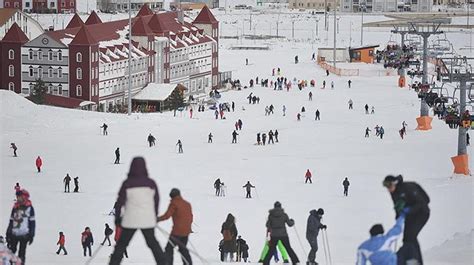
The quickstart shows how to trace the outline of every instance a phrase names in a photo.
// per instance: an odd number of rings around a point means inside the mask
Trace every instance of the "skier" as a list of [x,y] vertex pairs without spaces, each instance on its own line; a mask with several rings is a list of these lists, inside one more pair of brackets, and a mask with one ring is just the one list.
[[312,174],[308,168],[305,174],[305,185],[309,180],[310,184],[312,184],[312,179],[311,181],[312,175]]
[[312,59],[313,61],[317,59],[316,58],[315,53],[312,54]]
[[382,125],[379,129],[379,133],[380,139],[383,139],[384,131],[384,129]]
[[260,135],[262,134],[258,133],[257,134],[257,145],[260,145],[261,143],[261,136]]
[[117,148],[115,151],[115,158],[116,156],[114,164],[119,164],[120,162],[120,151],[118,147]]
[[380,128],[377,124],[375,128],[374,128],[376,132],[376,136],[379,136],[380,130]]
[[322,83],[323,85],[323,87],[321,88],[325,89],[326,83],[326,81],[324,79]]
[[348,80],[348,88],[351,88],[352,81],[350,80]]
[[6,235],[6,240],[10,250],[15,254],[17,251],[19,245],[18,255],[21,260],[23,265],[26,264],[26,252],[27,244],[32,245],[35,234],[35,229],[36,225],[35,220],[35,211],[29,198],[30,194],[24,188],[16,193],[16,201],[12,209]]
[[343,191],[344,196],[348,196],[348,189],[350,185],[350,183],[347,177],[346,177],[343,182],[344,192]]
[[320,120],[320,111],[317,109],[315,113],[315,120]]
[[226,186],[224,182],[222,182],[220,186],[220,196],[225,197],[226,191],[227,186]]
[[309,101],[312,101],[312,97],[313,95],[311,91],[310,90],[308,97],[309,95]]
[[268,144],[270,144],[270,141],[273,145],[274,143],[274,142],[273,138],[274,134],[272,130],[270,130],[268,134],[269,139],[268,140]]
[[369,132],[371,131],[368,126],[365,131],[365,138],[368,138],[369,136]]
[[353,109],[353,102],[351,98],[348,102],[349,105],[349,109]]
[[232,143],[237,143],[237,135],[240,135],[234,130],[232,134]]
[[369,107],[367,103],[364,107],[365,109],[365,113],[368,114],[369,114]]
[[252,198],[251,193],[251,188],[255,188],[255,186],[253,186],[250,182],[249,180],[243,187],[244,188],[246,188],[246,198]]
[[74,184],[75,186],[73,192],[77,193],[78,191],[79,193],[79,184],[78,179],[80,178],[76,177],[74,179]]
[[178,153],[183,153],[182,143],[180,139],[178,139],[178,141],[176,145],[178,146]]
[[70,186],[71,178],[68,173],[63,180],[64,186],[65,184],[64,189],[65,194],[67,191],[69,194],[70,190]]
[[246,65],[248,65],[248,58],[246,58]]
[[299,60],[298,61],[298,56],[295,56],[294,61],[295,59],[295,64],[298,64]]
[[41,172],[42,162],[42,160],[40,156],[38,156],[35,163],[36,163],[37,171],[39,173]]
[[21,259],[20,259],[9,250],[8,246],[5,246],[5,240],[3,236],[0,236],[0,259],[3,263],[1,264],[10,265],[20,265],[22,264]]
[[267,137],[265,133],[263,133],[262,136],[262,142],[264,146],[266,143],[266,137]]
[[177,245],[184,264],[192,265],[192,260],[186,245],[187,245],[189,236],[192,231],[191,227],[193,219],[191,204],[182,198],[179,189],[173,188],[170,192],[169,197],[170,195],[171,200],[167,210],[163,215],[158,218],[158,222],[166,220],[171,217],[173,222],[173,227],[167,244],[165,248],[165,255],[169,264],[173,264],[173,252],[175,247]]
[[404,139],[404,135],[406,134],[405,130],[406,132],[406,127],[401,127],[403,128],[399,130],[399,134],[402,140]]
[[397,257],[393,250],[393,246],[397,242],[401,235],[403,231],[403,223],[405,220],[405,213],[402,212],[398,218],[394,227],[392,228],[384,235],[384,229],[381,224],[377,224],[373,225],[369,232],[371,237],[360,245],[358,249],[357,256],[357,260],[356,265],[366,265],[368,260],[373,265],[397,265]]
[[59,232],[59,238],[57,244],[58,246],[59,244],[59,248],[56,253],[58,255],[60,254],[61,250],[64,252],[64,255],[67,255],[67,250],[65,248],[65,237],[63,233],[64,232]]
[[373,105],[371,108],[371,114],[375,114],[375,108]]
[[283,116],[286,116],[286,107],[284,104],[282,108],[283,114]]
[[[156,225],[158,213],[159,197],[157,186],[154,180],[149,178],[144,157],[135,157],[132,161],[127,179],[123,182],[118,195],[118,200],[117,210],[115,218],[115,224],[123,228],[119,239],[110,260],[109,265],[115,265],[120,264],[125,250],[137,229],[140,229],[148,246],[152,252],[156,262],[159,265],[167,264],[165,255],[154,235],[154,229]],[[124,211],[122,213],[122,207],[124,207]]]
[[111,246],[110,236],[113,234],[113,230],[111,229],[107,223],[105,224],[104,235],[105,236],[103,242],[102,241],[101,245],[104,245],[107,240],[108,242],[108,246]]
[[243,260],[246,264],[249,254],[248,252],[249,248],[249,247],[245,240],[241,238],[240,234],[236,242],[237,244],[237,262],[241,262]]
[[274,134],[275,138],[275,141],[278,143],[279,142],[278,137],[279,133],[278,130],[275,130]]
[[240,119],[237,121],[238,125],[238,129],[241,130],[242,130],[243,123],[241,119]]
[[89,251],[89,255],[91,258],[92,254],[91,248],[93,244],[93,236],[91,232],[89,227],[86,227],[84,231],[81,234],[81,241],[83,249],[83,254],[85,258],[87,255],[87,250]]
[[108,126],[105,122],[100,128],[103,128],[103,135],[108,135],[108,131],[107,130]]
[[301,121],[301,115],[299,112],[297,115],[297,121]]
[[334,81],[331,81],[331,89],[334,89]]
[[156,138],[150,133],[148,137],[147,136],[147,140],[149,143],[149,147],[155,146],[155,142]]
[[[404,120],[402,123],[402,128],[406,128],[407,126],[407,124]],[[406,135],[406,131],[405,129],[405,133]]]
[[221,181],[219,177],[218,179],[216,179],[214,183],[214,187],[216,191],[215,190],[215,195],[218,196],[220,195]]
[[383,184],[390,193],[393,202],[397,219],[404,211],[406,215],[403,239],[403,245],[399,250],[397,254],[398,258],[398,264],[409,264],[409,262],[415,260],[421,265],[423,264],[422,256],[417,236],[429,219],[430,214],[430,210],[428,206],[430,199],[420,185],[414,182],[404,182],[402,175],[396,176],[389,175],[384,179]]
[[13,149],[14,154],[12,155],[15,157],[17,157],[17,145],[16,147],[15,143],[11,143],[11,147],[9,148]]
[[304,105],[301,109],[301,112],[304,113],[305,112],[305,108]]
[[289,218],[282,208],[281,203],[277,201],[274,204],[274,209],[269,210],[269,215],[266,224],[267,230],[271,232],[271,236],[269,244],[269,251],[263,260],[263,264],[268,265],[272,256],[275,252],[278,241],[281,241],[283,245],[287,250],[293,264],[299,263],[299,259],[291,247],[286,229],[285,224],[291,227],[294,225],[294,220]]
[[193,108],[190,108],[189,112],[190,114],[190,119],[192,119],[193,115]]
[[212,143],[214,141],[212,140],[213,136],[212,133],[209,133],[208,138],[208,143]]
[[319,234],[319,230],[323,229],[327,229],[327,226],[321,223],[322,216],[324,215],[324,211],[321,207],[317,210],[314,209],[310,211],[310,214],[307,220],[306,234],[306,238],[310,245],[311,249],[308,255],[308,260],[307,265],[318,265],[315,260],[316,256],[316,252],[318,251],[318,244],[317,239]]
[[223,236],[223,243],[222,248],[224,255],[224,261],[227,262],[232,262],[233,260],[233,253],[236,252],[236,239],[238,232],[238,231],[235,224],[235,219],[233,215],[229,213],[227,216],[226,220],[222,225],[221,229],[221,233]]
[[233,100],[231,104],[232,112],[234,112],[235,108],[235,103]]

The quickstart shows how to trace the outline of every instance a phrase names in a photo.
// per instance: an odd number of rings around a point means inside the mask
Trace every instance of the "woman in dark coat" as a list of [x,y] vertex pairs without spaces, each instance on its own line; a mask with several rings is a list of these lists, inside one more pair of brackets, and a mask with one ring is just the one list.
[[224,243],[223,244],[222,249],[224,253],[224,261],[228,262],[233,261],[233,253],[237,251],[236,246],[236,240],[238,233],[235,223],[235,218],[230,212],[227,216],[226,221],[222,224],[221,233],[223,236]]

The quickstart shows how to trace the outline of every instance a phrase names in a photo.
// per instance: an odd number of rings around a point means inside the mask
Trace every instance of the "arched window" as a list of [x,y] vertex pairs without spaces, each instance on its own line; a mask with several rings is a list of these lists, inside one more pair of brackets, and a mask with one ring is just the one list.
[[82,55],[79,51],[77,54],[76,52],[76,62],[82,62]]
[[11,81],[8,85],[8,89],[11,91],[14,91],[15,87],[14,83],[12,82]]
[[53,78],[53,69],[54,68],[50,67],[48,69],[48,76],[49,78]]
[[30,66],[29,69],[29,76],[32,77],[34,76],[34,70],[32,66]]
[[9,69],[8,67],[9,71],[9,77],[14,77],[14,66],[13,65],[9,65]]
[[58,78],[62,78],[63,76],[62,67],[59,67],[58,70]]
[[48,86],[48,94],[52,94],[53,89],[53,85],[50,83]]
[[48,52],[48,60],[51,61],[53,60],[53,51],[50,49]]
[[62,53],[62,52],[60,49],[58,52],[58,60],[61,61],[63,60]]
[[76,71],[76,77],[78,80],[82,80],[82,69],[81,68],[77,68]]
[[76,96],[82,96],[82,86],[81,85],[77,85],[76,88]]
[[59,95],[62,95],[63,93],[63,89],[61,84],[59,84],[58,87],[59,91]]
[[14,50],[12,49],[10,49],[8,55],[9,53],[9,58],[10,60],[14,60]]
[[33,60],[33,50],[31,49],[29,49],[28,56],[29,60]]

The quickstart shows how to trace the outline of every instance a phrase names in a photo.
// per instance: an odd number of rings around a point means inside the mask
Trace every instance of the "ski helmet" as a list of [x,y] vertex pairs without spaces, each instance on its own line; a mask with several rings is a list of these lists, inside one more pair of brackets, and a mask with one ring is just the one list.
[[377,235],[382,234],[384,233],[384,229],[382,225],[380,224],[376,224],[373,226],[372,227],[369,232],[372,237]]

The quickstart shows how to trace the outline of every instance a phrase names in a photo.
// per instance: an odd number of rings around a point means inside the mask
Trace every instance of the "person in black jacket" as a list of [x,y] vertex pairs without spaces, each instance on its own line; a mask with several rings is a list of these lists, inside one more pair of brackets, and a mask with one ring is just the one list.
[[307,264],[309,265],[313,265],[318,264],[315,262],[316,254],[316,253],[318,249],[318,245],[317,238],[319,234],[319,230],[322,229],[326,229],[327,227],[328,226],[322,224],[321,221],[323,214],[324,216],[324,211],[321,207],[317,210],[311,210],[307,221],[306,238],[308,241],[311,247],[311,249],[309,253],[308,258]]
[[268,265],[271,259],[275,252],[278,241],[282,241],[281,242],[287,251],[290,257],[293,264],[299,263],[299,259],[294,251],[291,247],[286,229],[286,225],[292,227],[294,224],[294,220],[289,218],[282,208],[281,203],[277,201],[274,204],[274,208],[269,211],[268,219],[266,223],[267,231],[270,232],[271,236],[269,243],[269,250],[267,254],[263,260],[263,264]]
[[221,190],[221,181],[219,177],[218,179],[216,179],[214,183],[215,193],[216,196],[220,196]]
[[246,198],[252,198],[251,193],[251,188],[255,188],[255,186],[253,186],[250,182],[249,180],[243,187],[244,188],[246,188]]
[[249,255],[248,253],[249,247],[244,239],[243,240],[239,234],[237,241],[236,240],[237,246],[237,257],[236,261],[239,262],[241,262],[243,258],[244,262],[246,263]]
[[417,237],[420,232],[429,219],[430,214],[430,210],[428,206],[430,199],[427,194],[420,185],[414,182],[404,182],[402,175],[396,176],[389,175],[384,179],[383,184],[388,190],[390,192],[394,205],[396,216],[397,219],[402,212],[406,213],[405,225],[403,237],[403,245],[397,253],[398,260],[398,264],[405,264],[411,260],[416,260],[421,265],[423,264],[422,256],[419,243]]
[[111,246],[110,236],[113,234],[113,230],[111,229],[107,223],[105,225],[104,235],[105,235],[103,242],[102,241],[101,245],[104,245],[107,240],[108,242],[108,246]]
[[69,194],[70,190],[70,186],[71,178],[68,173],[63,180],[65,187],[64,185],[64,190],[65,194],[67,191]]
[[237,251],[236,246],[236,242],[238,231],[235,224],[235,218],[230,212],[227,216],[226,221],[222,224],[221,233],[223,236],[223,241],[222,250],[224,253],[224,261],[232,262],[233,261],[233,254]]
[[344,196],[348,196],[348,189],[350,185],[350,182],[349,182],[347,177],[346,177],[343,182],[342,185],[343,183],[344,191]]
[[156,138],[150,133],[148,137],[147,138],[148,144],[149,142],[149,147],[155,146],[155,144]]
[[232,134],[232,143],[237,143],[237,135],[240,135],[234,130]]
[[118,147],[115,151],[115,154],[116,158],[114,164],[119,164],[120,162],[120,151]]

